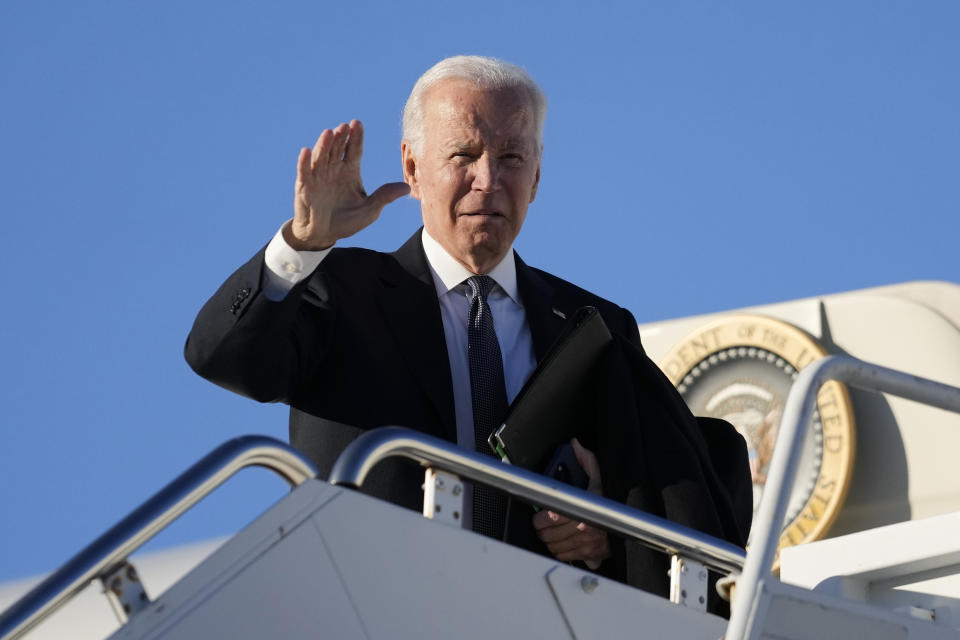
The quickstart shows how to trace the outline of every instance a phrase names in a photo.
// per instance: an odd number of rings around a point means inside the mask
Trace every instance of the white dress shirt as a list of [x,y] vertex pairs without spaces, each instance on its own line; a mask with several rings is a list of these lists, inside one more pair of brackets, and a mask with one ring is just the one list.
[[[452,380],[458,445],[470,449],[474,448],[472,401],[467,347],[468,342],[469,287],[464,281],[474,274],[456,260],[424,230],[422,243],[438,297]],[[507,399],[511,403],[537,366],[525,310],[519,296],[512,246],[499,264],[487,274],[497,283],[487,298],[502,356]],[[288,246],[279,230],[265,250],[264,293],[269,300],[281,301],[293,286],[311,274],[330,251],[297,251]],[[472,520],[472,502],[467,491],[463,527],[469,527]]]

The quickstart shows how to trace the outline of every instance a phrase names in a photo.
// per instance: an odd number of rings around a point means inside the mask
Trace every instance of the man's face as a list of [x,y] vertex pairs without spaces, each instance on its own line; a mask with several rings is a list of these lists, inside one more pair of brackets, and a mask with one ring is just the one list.
[[432,86],[424,96],[423,145],[417,156],[405,141],[402,148],[405,181],[411,186],[411,195],[420,200],[425,228],[451,255],[474,273],[487,273],[502,259],[522,227],[528,205],[535,199],[540,173],[540,156],[530,99],[523,90],[480,90],[467,80],[445,79]]

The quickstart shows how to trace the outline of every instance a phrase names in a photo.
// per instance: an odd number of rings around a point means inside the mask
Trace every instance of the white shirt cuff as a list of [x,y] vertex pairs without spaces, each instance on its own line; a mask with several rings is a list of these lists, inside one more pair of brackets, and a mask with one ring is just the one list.
[[322,261],[333,247],[317,251],[296,251],[287,244],[283,237],[283,225],[274,236],[266,248],[264,257],[265,263],[263,290],[264,294],[269,300],[278,301],[284,299],[287,294],[296,284],[310,275]]

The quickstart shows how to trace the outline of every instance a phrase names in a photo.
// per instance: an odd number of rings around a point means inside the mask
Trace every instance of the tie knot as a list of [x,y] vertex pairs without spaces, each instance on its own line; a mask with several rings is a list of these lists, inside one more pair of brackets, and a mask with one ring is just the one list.
[[466,282],[471,290],[470,298],[473,299],[479,296],[483,301],[487,300],[488,295],[496,282],[490,276],[484,275],[476,275],[467,279]]

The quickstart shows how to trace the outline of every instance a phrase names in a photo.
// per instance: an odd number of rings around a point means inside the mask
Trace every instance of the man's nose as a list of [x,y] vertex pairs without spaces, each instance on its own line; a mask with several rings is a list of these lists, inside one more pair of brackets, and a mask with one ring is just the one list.
[[474,164],[474,171],[472,189],[488,192],[497,190],[499,184],[498,179],[498,169],[496,159],[492,158],[489,154],[483,154]]

